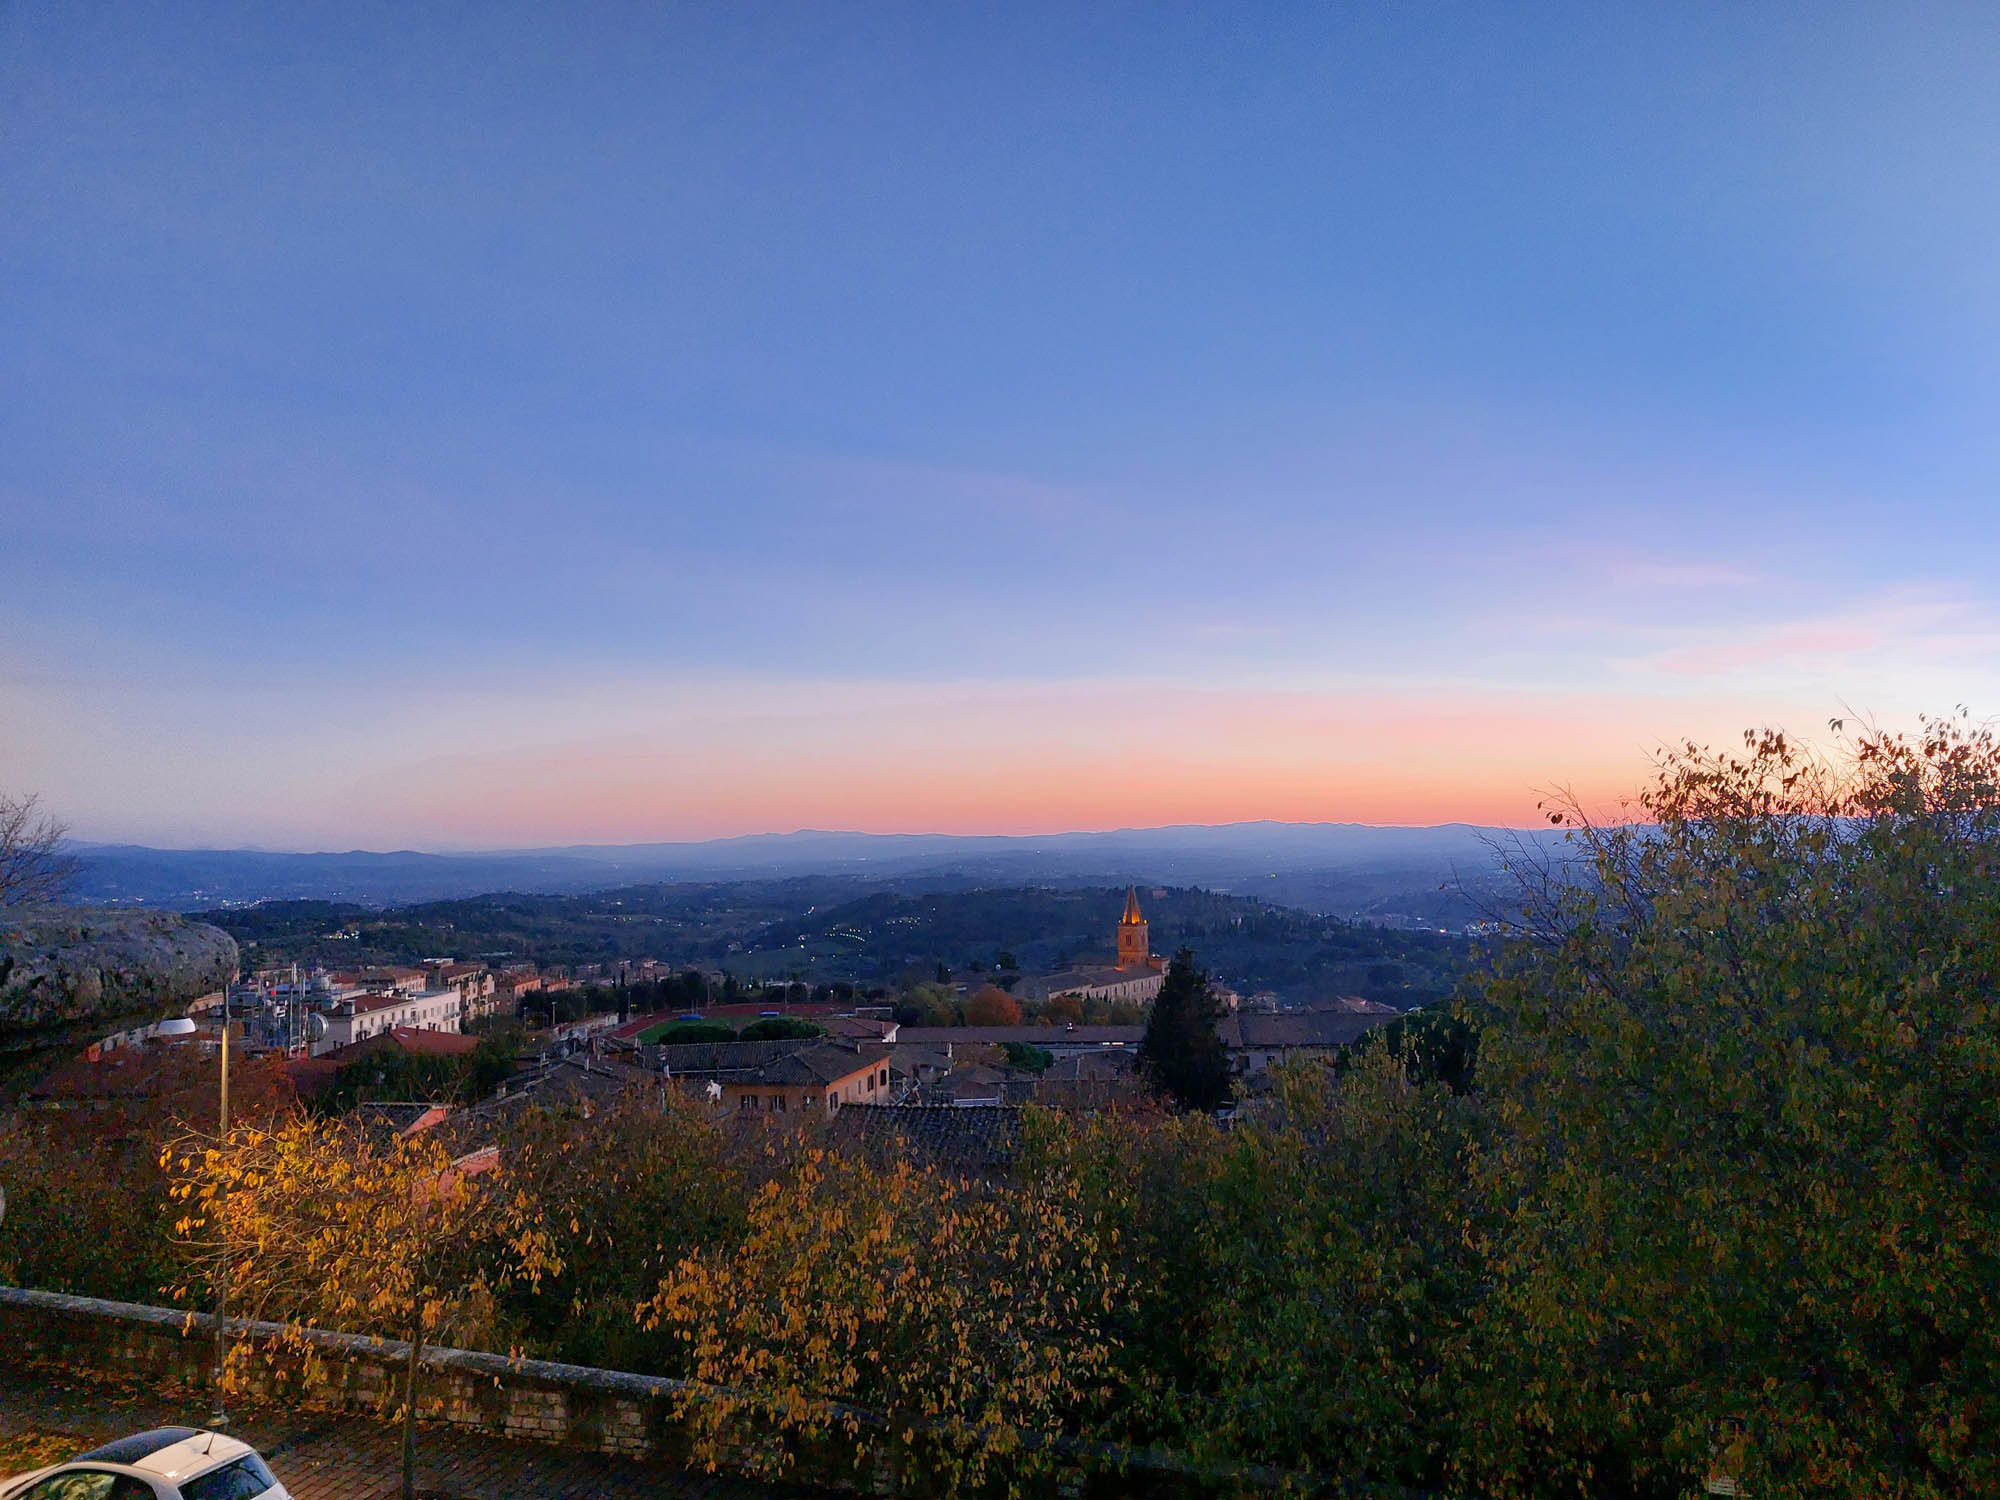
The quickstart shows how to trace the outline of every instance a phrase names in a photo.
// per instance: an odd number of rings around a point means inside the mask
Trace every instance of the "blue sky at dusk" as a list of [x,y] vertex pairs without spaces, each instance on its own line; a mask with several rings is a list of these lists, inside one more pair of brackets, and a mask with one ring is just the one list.
[[803,826],[1012,832],[1244,818],[1526,822],[1552,782],[1608,799],[1637,785],[1661,740],[2000,702],[2000,15],[1981,7],[1204,6],[260,7],[11,4],[0,21],[0,789],[37,790],[86,837],[320,847],[468,847],[717,835]]

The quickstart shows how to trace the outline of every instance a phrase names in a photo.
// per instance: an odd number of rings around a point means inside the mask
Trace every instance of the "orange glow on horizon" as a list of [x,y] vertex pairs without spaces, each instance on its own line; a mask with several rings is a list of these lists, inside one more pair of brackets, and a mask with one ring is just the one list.
[[[1639,727],[1652,718],[1688,734],[1686,705],[1628,704],[1611,713],[1602,700],[1497,701],[1484,694],[1453,707],[1290,694],[1181,691],[1144,695],[1091,712],[1067,701],[965,702],[936,717],[885,731],[879,718],[865,727],[841,713],[809,713],[781,729],[740,725],[695,747],[666,750],[621,739],[527,755],[447,757],[385,775],[367,791],[372,810],[419,840],[450,848],[692,840],[813,828],[864,832],[1027,836],[1133,827],[1254,821],[1530,826],[1544,821],[1538,804],[1559,786],[1596,811],[1611,814],[1649,779],[1652,750],[1668,737]],[[1704,703],[1700,718],[1727,727],[1713,742],[1731,741],[1747,720]]]

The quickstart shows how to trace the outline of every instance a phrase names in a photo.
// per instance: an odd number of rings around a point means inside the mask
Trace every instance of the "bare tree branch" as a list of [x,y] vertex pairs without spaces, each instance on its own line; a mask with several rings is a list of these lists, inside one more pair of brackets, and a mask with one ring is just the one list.
[[57,901],[78,875],[81,862],[65,848],[68,825],[51,815],[37,812],[39,798],[32,794],[16,800],[0,792],[0,907],[39,904]]

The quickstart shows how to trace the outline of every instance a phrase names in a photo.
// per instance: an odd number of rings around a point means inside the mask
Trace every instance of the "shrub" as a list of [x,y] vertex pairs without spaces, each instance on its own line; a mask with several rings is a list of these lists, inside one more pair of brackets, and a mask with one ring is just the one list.
[[675,1045],[731,1042],[738,1039],[737,1031],[722,1023],[713,1021],[665,1022],[649,1028],[639,1033],[638,1040],[646,1044]]
[[988,984],[972,995],[965,1008],[965,1024],[969,1026],[1008,1027],[1020,1025],[1022,1016],[1020,1004],[1012,995],[997,986]]
[[805,1018],[792,1016],[764,1017],[745,1027],[740,1034],[740,1039],[746,1041],[768,1041],[817,1038],[827,1035],[825,1028]]

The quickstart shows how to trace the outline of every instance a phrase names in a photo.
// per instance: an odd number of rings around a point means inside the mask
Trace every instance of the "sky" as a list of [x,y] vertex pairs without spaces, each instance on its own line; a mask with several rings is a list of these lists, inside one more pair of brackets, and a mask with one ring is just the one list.
[[1743,729],[2000,708],[2000,11],[1978,6],[1262,4],[72,5],[0,0],[0,792],[36,792],[84,838],[165,844],[465,849],[823,829],[1021,833],[1247,819],[1528,824],[1551,787],[1606,807],[1641,786],[1662,743],[1732,743]]

